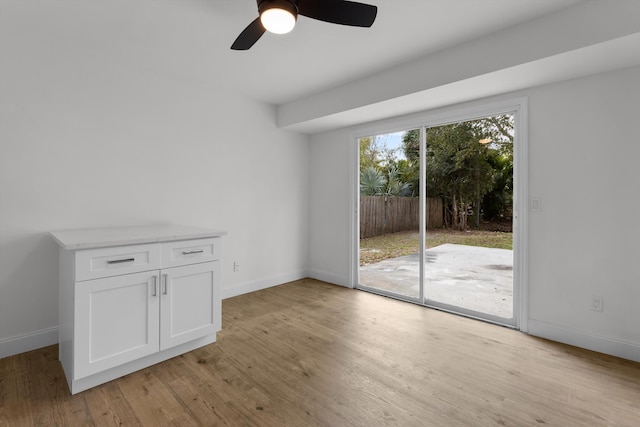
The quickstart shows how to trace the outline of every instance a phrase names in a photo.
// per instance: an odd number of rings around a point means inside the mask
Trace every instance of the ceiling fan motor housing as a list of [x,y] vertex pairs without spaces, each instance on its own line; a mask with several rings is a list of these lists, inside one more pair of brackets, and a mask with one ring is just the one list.
[[269,9],[276,8],[285,10],[289,12],[297,19],[298,14],[298,10],[297,6],[294,2],[286,0],[257,0],[258,8],[260,15],[265,11]]

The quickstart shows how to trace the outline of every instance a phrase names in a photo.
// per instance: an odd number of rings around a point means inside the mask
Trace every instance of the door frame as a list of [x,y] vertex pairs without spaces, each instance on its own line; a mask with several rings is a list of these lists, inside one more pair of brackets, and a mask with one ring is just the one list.
[[[528,98],[524,96],[487,101],[478,101],[377,121],[353,128],[350,133],[349,148],[350,171],[349,175],[351,216],[350,227],[350,276],[349,287],[354,288],[358,287],[359,279],[359,209],[360,202],[359,185],[359,138],[369,136],[396,132],[410,129],[427,128],[503,114],[514,114],[514,161],[513,236],[514,260],[513,273],[513,312],[514,324],[510,325],[523,332],[528,332],[528,224],[529,220],[528,161]],[[474,317],[473,315],[455,310],[458,314]],[[490,322],[501,323],[490,318],[482,318]],[[425,305],[423,291],[420,304]],[[445,307],[433,307],[451,312]],[[421,223],[425,213],[421,209]],[[407,301],[417,303],[414,299],[408,298]],[[420,265],[421,278],[424,266]],[[420,258],[423,265],[424,253]]]

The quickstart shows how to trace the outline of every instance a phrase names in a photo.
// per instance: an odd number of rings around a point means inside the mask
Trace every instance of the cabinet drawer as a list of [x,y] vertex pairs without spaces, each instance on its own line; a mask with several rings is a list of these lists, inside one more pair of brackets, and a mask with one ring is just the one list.
[[180,266],[217,260],[220,258],[220,238],[208,238],[206,239],[198,239],[161,243],[161,262],[162,268]]
[[160,268],[160,249],[159,244],[146,244],[142,245],[136,245],[76,251],[76,281],[81,281],[99,278],[146,271]]

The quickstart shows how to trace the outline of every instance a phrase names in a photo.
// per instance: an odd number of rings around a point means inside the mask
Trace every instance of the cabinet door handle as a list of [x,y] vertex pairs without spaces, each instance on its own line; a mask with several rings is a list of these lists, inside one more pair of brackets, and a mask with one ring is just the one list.
[[168,284],[167,286],[168,275],[166,274],[164,274],[163,277],[164,288],[163,289],[163,294],[166,295],[168,291],[167,288]]
[[135,258],[129,258],[125,259],[113,260],[109,260],[108,259],[107,264],[116,264],[135,261]]
[[153,291],[152,296],[157,296],[157,280],[158,278],[155,274],[153,277]]
[[201,253],[205,252],[202,250],[194,250],[190,251],[183,251],[182,254],[184,255],[188,255]]

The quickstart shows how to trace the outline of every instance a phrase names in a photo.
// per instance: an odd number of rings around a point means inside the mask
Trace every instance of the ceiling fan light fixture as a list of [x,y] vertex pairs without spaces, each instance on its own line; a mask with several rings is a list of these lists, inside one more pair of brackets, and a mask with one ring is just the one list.
[[297,16],[301,15],[309,18],[330,23],[358,27],[369,27],[374,23],[378,10],[376,6],[349,0],[256,0],[259,14],[240,34],[231,45],[231,50],[249,50],[267,31],[275,33],[283,34],[292,30],[296,23]]
[[298,14],[295,5],[285,0],[274,1],[266,0],[259,4],[260,19],[262,24],[267,31],[277,34],[284,34],[289,32],[294,28]]

